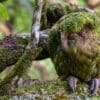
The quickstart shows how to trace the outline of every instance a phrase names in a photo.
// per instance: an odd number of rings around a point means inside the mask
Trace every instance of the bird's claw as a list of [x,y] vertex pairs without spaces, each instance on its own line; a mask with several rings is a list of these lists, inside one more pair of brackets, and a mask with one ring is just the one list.
[[76,90],[78,79],[77,78],[73,76],[70,76],[67,78],[68,84],[70,88],[73,92]]
[[89,87],[91,91],[92,95],[96,95],[98,91],[100,83],[100,79],[95,78],[91,80],[89,86]]

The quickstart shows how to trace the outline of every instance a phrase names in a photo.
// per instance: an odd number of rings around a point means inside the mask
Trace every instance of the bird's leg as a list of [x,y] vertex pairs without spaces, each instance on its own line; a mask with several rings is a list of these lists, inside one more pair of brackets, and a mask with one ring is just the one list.
[[90,89],[93,95],[97,94],[99,88],[100,82],[100,78],[95,78],[91,80],[89,86]]
[[73,92],[75,91],[77,86],[78,78],[77,78],[73,76],[70,76],[67,78],[68,84],[70,88]]

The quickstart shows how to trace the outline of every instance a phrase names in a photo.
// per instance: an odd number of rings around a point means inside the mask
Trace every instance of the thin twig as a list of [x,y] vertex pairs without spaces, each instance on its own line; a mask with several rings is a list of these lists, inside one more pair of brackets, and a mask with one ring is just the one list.
[[35,0],[36,5],[35,10],[33,17],[33,18],[32,22],[33,20],[32,27],[32,33],[31,31],[32,35],[32,38],[36,40],[37,44],[39,42],[40,28],[41,15],[43,6],[43,0]]

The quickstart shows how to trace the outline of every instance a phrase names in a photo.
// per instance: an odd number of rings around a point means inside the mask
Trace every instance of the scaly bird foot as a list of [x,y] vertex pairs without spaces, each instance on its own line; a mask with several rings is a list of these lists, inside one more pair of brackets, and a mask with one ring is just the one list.
[[100,79],[95,78],[91,80],[89,86],[90,89],[92,94],[95,95],[97,94],[99,87],[100,83]]
[[73,76],[70,76],[67,78],[68,84],[70,88],[73,92],[75,91],[77,86],[78,78],[77,78]]

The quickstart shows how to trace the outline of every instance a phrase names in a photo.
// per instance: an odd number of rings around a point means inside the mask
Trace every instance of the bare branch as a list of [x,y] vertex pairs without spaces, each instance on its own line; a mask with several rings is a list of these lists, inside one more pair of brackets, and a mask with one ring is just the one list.
[[37,43],[39,42],[39,37],[40,31],[39,33],[40,29],[40,25],[41,15],[43,4],[43,0],[35,0],[36,4],[35,11],[33,17],[32,30],[32,37],[35,38]]

